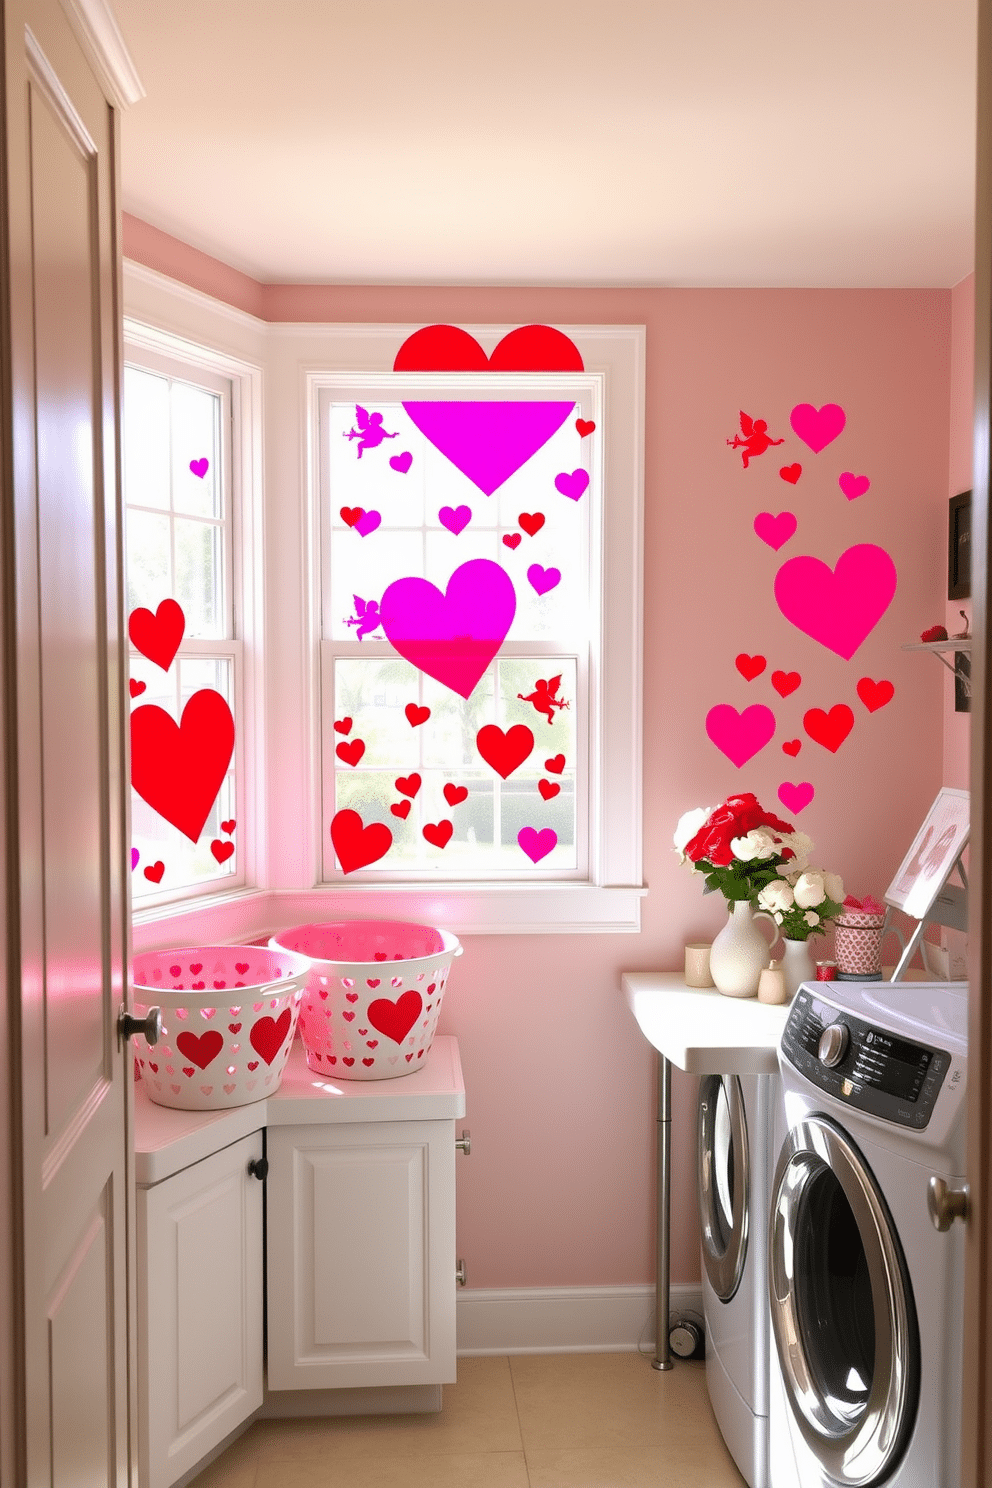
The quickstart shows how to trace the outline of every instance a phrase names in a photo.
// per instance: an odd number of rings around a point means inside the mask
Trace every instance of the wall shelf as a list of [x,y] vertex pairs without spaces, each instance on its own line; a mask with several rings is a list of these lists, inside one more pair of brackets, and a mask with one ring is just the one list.
[[922,642],[902,644],[901,649],[905,651],[931,652],[957,677],[970,682],[970,673],[963,671],[959,673],[956,662],[947,659],[945,653],[959,653],[970,656],[972,648],[972,636],[964,638],[954,638],[926,643]]

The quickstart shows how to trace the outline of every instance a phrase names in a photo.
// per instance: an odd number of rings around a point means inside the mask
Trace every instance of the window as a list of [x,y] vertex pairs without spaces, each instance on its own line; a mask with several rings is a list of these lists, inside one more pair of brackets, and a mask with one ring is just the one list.
[[[599,628],[595,569],[601,485],[590,438],[595,425],[592,389],[561,385],[554,398],[534,399],[531,389],[504,384],[493,396],[449,387],[443,403],[403,398],[417,387],[389,388],[387,402],[373,385],[325,390],[320,433],[327,466],[324,614],[325,881],[353,870],[353,845],[334,828],[343,810],[385,825],[393,840],[382,857],[362,866],[368,874],[480,879],[585,875],[587,864],[588,659]],[[520,425],[538,449],[488,495],[486,489],[523,450],[508,450],[507,434]],[[474,643],[430,636],[432,623],[444,631],[450,609],[455,627],[473,631]],[[457,442],[466,425],[479,437],[501,435],[473,453]],[[398,628],[427,619],[428,635],[383,634],[392,617]],[[416,418],[463,461],[460,470],[417,425]],[[379,607],[392,593],[400,609],[394,617]]]
[[[443,887],[448,922],[498,929],[637,928],[640,868],[640,333],[633,327],[590,332],[586,371],[561,373],[310,372],[320,659],[320,881],[343,898],[377,887],[394,913]],[[368,328],[381,368],[386,328]],[[360,339],[361,328],[338,328],[342,341]],[[474,332],[494,343],[509,327]],[[346,347],[336,345],[331,365],[345,366]],[[369,347],[351,365],[370,367]],[[402,343],[405,329],[397,327],[391,353]]]
[[143,353],[139,361],[129,350],[125,365],[123,434],[127,609],[131,639],[132,755],[131,847],[133,903],[148,906],[243,883],[239,823],[240,742],[235,728],[233,753],[226,744],[231,720],[241,717],[241,648],[236,632],[234,593],[235,535],[232,511],[232,382],[203,369]]

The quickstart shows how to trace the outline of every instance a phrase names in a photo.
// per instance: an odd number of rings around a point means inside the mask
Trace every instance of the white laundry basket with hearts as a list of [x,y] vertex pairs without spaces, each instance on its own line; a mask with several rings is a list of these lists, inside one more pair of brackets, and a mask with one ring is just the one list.
[[394,1078],[421,1068],[434,1038],[444,991],[453,959],[463,950],[456,937],[447,931],[420,924],[385,920],[359,920],[294,927],[269,939],[270,948],[302,954],[310,964],[298,1023],[309,1069],[338,1079],[367,1080]]
[[142,1035],[133,1036],[133,1046],[150,1099],[160,1105],[184,1109],[212,1110],[243,1105],[262,1099],[278,1090],[295,1033],[309,962],[294,952],[251,946],[207,946],[138,954],[133,961],[134,1011],[139,1018],[153,1005],[162,1007],[162,1039],[150,1047]]

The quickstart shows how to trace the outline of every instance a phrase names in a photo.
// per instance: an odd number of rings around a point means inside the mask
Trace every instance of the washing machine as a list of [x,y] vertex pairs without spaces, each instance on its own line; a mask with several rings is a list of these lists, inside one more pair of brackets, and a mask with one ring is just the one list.
[[779,1075],[706,1075],[700,1082],[698,1129],[698,1183],[707,1383],[714,1414],[729,1449],[750,1488],[768,1488],[769,1330],[767,1291],[767,1229],[771,1174],[772,1112],[780,1091]]
[[929,1213],[928,1192],[932,1176],[954,1189],[964,1183],[967,997],[964,984],[876,983],[803,984],[796,994],[779,1048],[782,1102],[769,1220],[769,1278],[772,1339],[770,1417],[771,1482],[777,1488],[956,1488],[960,1481],[961,1346],[965,1233],[963,1223],[938,1231]]

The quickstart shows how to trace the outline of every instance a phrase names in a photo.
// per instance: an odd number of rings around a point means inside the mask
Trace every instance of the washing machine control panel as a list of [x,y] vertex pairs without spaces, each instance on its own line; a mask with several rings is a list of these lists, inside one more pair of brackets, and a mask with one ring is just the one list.
[[781,1049],[793,1065],[815,1086],[876,1117],[922,1131],[929,1121],[940,1089],[951,1062],[948,1051],[907,1040],[864,1021],[846,1010],[841,1012],[802,986],[796,994],[782,1038]]

